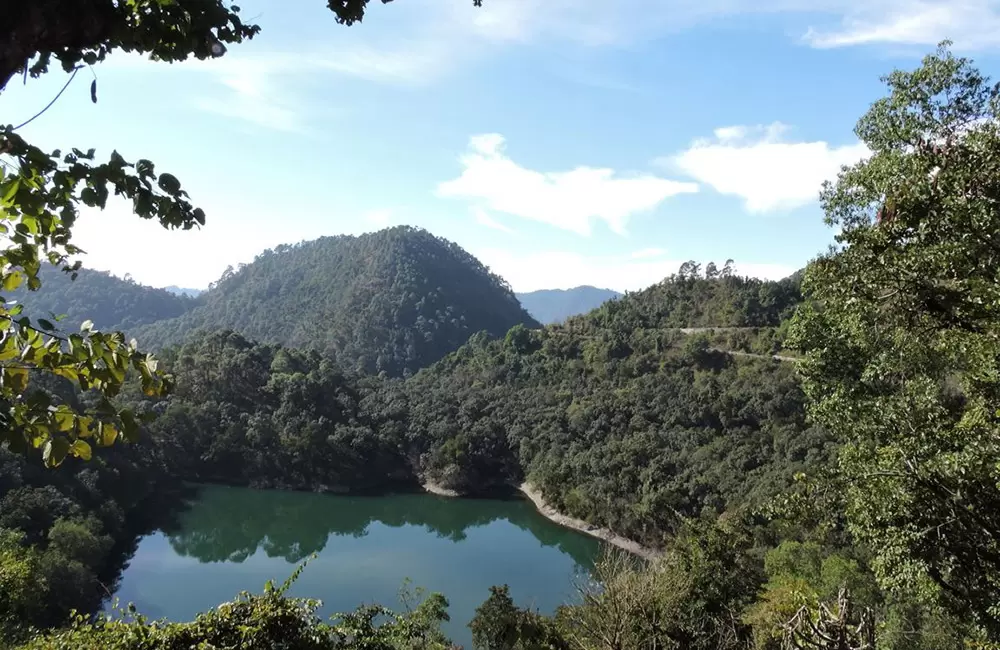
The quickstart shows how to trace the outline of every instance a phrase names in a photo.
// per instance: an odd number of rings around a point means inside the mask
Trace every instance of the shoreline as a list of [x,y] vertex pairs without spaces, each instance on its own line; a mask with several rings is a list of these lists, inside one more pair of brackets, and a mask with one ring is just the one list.
[[458,498],[462,496],[457,491],[445,488],[435,483],[428,481],[421,483],[421,486],[425,492],[439,496],[453,498]]
[[[635,541],[616,534],[611,531],[561,513],[547,503],[541,493],[527,481],[517,486],[518,491],[526,497],[534,506],[537,512],[550,521],[562,527],[576,531],[596,538],[613,545],[632,554],[647,560],[652,560],[660,556],[660,552],[654,549],[642,545]],[[449,498],[464,498],[459,492],[443,487],[432,482],[428,481],[420,484],[426,493]]]
[[523,482],[518,489],[532,502],[539,513],[554,523],[600,539],[628,552],[648,560],[652,560],[660,556],[659,552],[603,528],[598,527],[581,520],[560,513],[547,503],[541,493],[528,482]]

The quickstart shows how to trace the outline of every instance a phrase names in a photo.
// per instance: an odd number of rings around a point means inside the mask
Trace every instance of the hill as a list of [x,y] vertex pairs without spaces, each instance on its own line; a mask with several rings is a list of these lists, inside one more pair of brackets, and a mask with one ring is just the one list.
[[37,291],[30,291],[24,286],[6,295],[7,300],[15,300],[24,305],[24,314],[34,318],[49,318],[53,315],[66,315],[59,328],[75,330],[84,320],[91,320],[98,329],[130,331],[142,325],[180,316],[194,307],[196,302],[192,297],[178,295],[166,290],[138,284],[129,278],[121,279],[109,273],[84,268],[79,270],[76,280],[72,280],[70,275],[51,265],[44,265],[39,274],[42,285]]
[[174,285],[170,285],[162,288],[162,289],[177,295],[184,295],[195,298],[205,291],[203,289],[187,288]]
[[231,329],[257,341],[317,350],[335,359],[344,369],[401,376],[425,367],[462,345],[474,333],[484,331],[493,336],[502,336],[515,324],[537,327],[537,323],[523,310],[507,284],[459,246],[420,229],[399,226],[368,235],[328,237],[266,251],[249,264],[228,271],[199,298],[199,306],[178,317],[136,331],[146,346],[157,347],[179,344],[197,329]]
[[[787,486],[794,472],[827,461],[832,446],[823,432],[807,425],[794,364],[719,351],[704,333],[687,334],[680,328],[715,323],[755,333],[777,331],[800,299],[797,278],[774,282],[734,277],[711,279],[675,276],[649,289],[609,302],[589,314],[537,330],[515,326],[500,340],[479,333],[452,354],[403,381],[342,373],[316,353],[255,343],[232,331],[198,336],[163,358],[178,378],[177,393],[161,406],[164,415],[152,424],[151,436],[168,444],[174,473],[191,480],[324,490],[367,491],[428,481],[464,494],[487,493],[529,480],[561,511],[650,545],[658,545],[677,522],[675,515],[698,516],[760,503]],[[241,414],[247,425],[231,428],[232,414]]]
[[582,314],[588,312],[609,300],[621,297],[621,293],[608,289],[602,289],[586,285],[568,289],[556,289],[542,290],[515,294],[523,307],[537,320],[544,324],[553,324],[562,321],[571,316]]

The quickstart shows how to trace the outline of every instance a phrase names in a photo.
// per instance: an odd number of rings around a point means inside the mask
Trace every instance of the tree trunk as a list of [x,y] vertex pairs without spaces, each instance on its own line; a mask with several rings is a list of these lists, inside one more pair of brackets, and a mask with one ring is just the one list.
[[9,82],[28,65],[31,60],[40,55],[72,54],[81,50],[95,49],[108,39],[113,31],[119,11],[112,0],[0,0],[0,93],[4,90]]

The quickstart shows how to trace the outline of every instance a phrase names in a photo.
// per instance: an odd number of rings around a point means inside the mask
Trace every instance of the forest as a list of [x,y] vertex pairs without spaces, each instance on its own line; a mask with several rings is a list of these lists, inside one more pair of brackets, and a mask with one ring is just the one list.
[[265,251],[251,263],[227,272],[197,299],[198,305],[183,314],[129,330],[153,350],[180,343],[197,329],[233,329],[256,341],[318,350],[344,368],[369,374],[408,375],[442,357],[481,330],[499,337],[515,324],[537,327],[536,321],[522,308],[508,285],[460,247],[421,229],[401,226],[363,235],[330,237]]
[[[78,204],[103,206],[109,188],[132,199],[137,215],[186,229],[205,220],[172,175],[155,173],[151,161],[95,163],[92,151],[49,156],[8,128],[0,131],[0,150],[15,161],[21,175],[0,177],[0,196],[13,243],[3,251],[0,378],[0,647],[38,650],[223,648],[378,649],[449,648],[439,624],[447,618],[447,594],[430,594],[402,613],[372,604],[321,621],[317,602],[288,596],[290,581],[241,595],[189,622],[152,622],[132,610],[122,619],[95,615],[143,532],[162,526],[186,503],[186,481],[343,493],[419,490],[431,483],[467,496],[510,492],[528,481],[561,511],[630,538],[657,552],[651,562],[611,552],[595,568],[596,585],[548,617],[514,602],[504,584],[495,586],[469,626],[480,650],[807,649],[1000,648],[1000,436],[1000,240],[1000,89],[944,43],[915,70],[896,70],[884,78],[888,92],[859,119],[855,132],[873,153],[824,186],[819,199],[838,244],[783,281],[737,276],[729,265],[687,263],[660,283],[543,327],[526,313],[507,284],[459,246],[419,229],[399,226],[366,236],[325,238],[268,251],[192,299],[79,268],[69,236]],[[177,43],[175,28],[193,36],[223,32],[232,44],[257,33],[232,10],[209,2],[196,20],[152,22],[165,33],[144,43]],[[363,1],[330,8],[348,25],[363,15]],[[95,58],[95,52],[68,46],[58,53],[63,64]],[[199,44],[193,52],[160,49],[159,56],[213,56]],[[139,46],[115,40],[100,49]]]

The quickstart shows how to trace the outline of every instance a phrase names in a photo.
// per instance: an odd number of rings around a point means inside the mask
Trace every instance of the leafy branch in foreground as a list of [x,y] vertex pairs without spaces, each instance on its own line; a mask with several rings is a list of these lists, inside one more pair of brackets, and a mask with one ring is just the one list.
[[837,239],[841,246],[809,266],[803,286],[808,299],[794,321],[790,343],[807,354],[801,366],[812,418],[844,442],[839,458],[849,532],[873,550],[873,567],[883,587],[893,593],[919,592],[944,603],[957,615],[970,617],[995,638],[1000,638],[1000,416],[1000,200],[1000,87],[990,83],[968,60],[951,55],[945,44],[914,71],[897,71],[885,78],[890,92],[863,116],[855,129],[872,153],[868,159],[842,171],[836,183],[826,185],[821,196],[828,222],[842,229]]
[[[155,396],[169,390],[170,380],[157,370],[154,358],[142,353],[120,333],[107,334],[84,328],[80,334],[58,337],[50,321],[38,319],[33,323],[20,307],[0,299],[0,364],[0,420],[3,424],[0,441],[16,449],[41,448],[47,464],[57,466],[68,453],[86,459],[92,454],[87,438],[96,437],[103,444],[113,443],[120,428],[129,437],[135,437],[135,417],[128,411],[115,411],[109,400],[118,393],[130,369],[141,373],[145,393]],[[74,77],[42,111],[18,126],[0,124],[0,237],[6,244],[0,252],[0,285],[6,293],[25,285],[31,292],[40,288],[39,271],[44,260],[74,275],[80,263],[69,258],[83,251],[71,243],[71,233],[80,205],[104,210],[111,193],[131,201],[134,213],[145,219],[157,219],[164,227],[189,229],[206,223],[203,210],[193,207],[175,175],[155,172],[153,162],[143,159],[130,164],[115,150],[106,163],[95,163],[95,150],[45,153],[15,132],[47,111]],[[48,72],[54,60],[74,76],[83,65],[94,66],[116,51],[146,55],[154,61],[171,62],[224,56],[227,46],[255,37],[261,27],[242,21],[239,7],[225,0],[34,0],[6,4],[0,29],[0,93],[19,72],[34,79]],[[76,412],[68,404],[56,404],[42,391],[28,389],[31,370],[66,378],[84,391],[95,390],[101,395],[98,408],[91,412]],[[328,5],[339,23],[350,25],[363,19],[368,0],[329,0]],[[96,80],[91,86],[91,100],[96,102]]]

